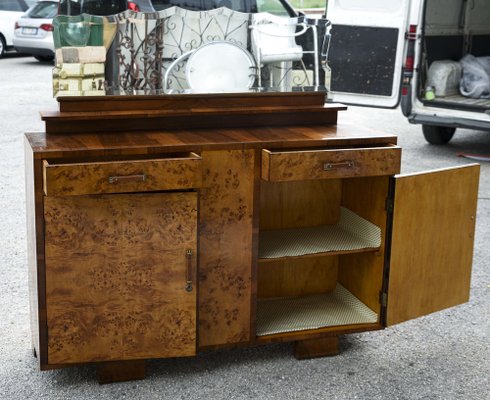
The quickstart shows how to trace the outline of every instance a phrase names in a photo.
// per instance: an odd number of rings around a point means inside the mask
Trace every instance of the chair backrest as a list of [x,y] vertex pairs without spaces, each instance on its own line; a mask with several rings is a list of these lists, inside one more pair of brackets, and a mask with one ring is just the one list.
[[252,51],[257,60],[257,63],[263,64],[276,62],[289,61],[297,61],[301,59],[303,55],[303,50],[301,46],[296,44],[296,29],[298,25],[298,18],[292,18],[280,17],[267,13],[257,13],[252,16],[251,34],[252,46]]

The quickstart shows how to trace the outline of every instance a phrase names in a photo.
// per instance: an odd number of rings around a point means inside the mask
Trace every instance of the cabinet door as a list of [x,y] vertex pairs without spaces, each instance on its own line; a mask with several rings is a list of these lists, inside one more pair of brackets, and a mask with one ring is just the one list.
[[469,298],[470,283],[479,175],[479,165],[470,165],[464,167],[396,177],[393,216],[391,255],[388,284],[387,314],[386,325],[392,325],[466,302]]
[[45,197],[44,207],[45,221],[46,293],[48,341],[48,364],[58,364],[116,360],[123,360],[194,355],[196,351],[196,288],[187,288],[187,281],[196,281],[197,196],[196,192],[52,197]]

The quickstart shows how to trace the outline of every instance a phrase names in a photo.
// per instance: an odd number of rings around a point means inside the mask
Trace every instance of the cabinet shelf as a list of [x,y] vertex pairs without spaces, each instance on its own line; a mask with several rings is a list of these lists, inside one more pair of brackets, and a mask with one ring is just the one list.
[[274,259],[290,257],[299,257],[324,253],[331,253],[335,254],[378,250],[381,245],[381,229],[348,209],[341,207],[341,214],[339,222],[334,225],[325,225],[312,227],[264,231],[260,232],[259,247],[259,259],[263,261],[269,259]]
[[260,299],[257,305],[257,337],[282,333],[324,328],[334,326],[373,323],[378,321],[378,315],[364,304],[340,284],[338,284],[332,293],[300,297]]

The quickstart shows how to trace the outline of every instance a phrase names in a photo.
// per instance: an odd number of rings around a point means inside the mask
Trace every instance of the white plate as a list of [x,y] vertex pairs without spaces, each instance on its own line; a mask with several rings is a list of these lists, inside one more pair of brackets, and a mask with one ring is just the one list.
[[246,50],[230,42],[217,41],[208,43],[200,47],[190,56],[186,66],[186,78],[190,88],[197,92],[223,92],[246,91],[252,86],[255,80],[255,61],[252,55]]

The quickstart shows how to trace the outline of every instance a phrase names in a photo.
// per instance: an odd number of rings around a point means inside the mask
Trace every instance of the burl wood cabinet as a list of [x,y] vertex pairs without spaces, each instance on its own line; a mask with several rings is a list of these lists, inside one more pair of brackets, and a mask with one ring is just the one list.
[[368,131],[358,126],[337,125],[337,112],[345,107],[324,104],[322,93],[296,93],[285,96],[278,94],[162,96],[60,99],[60,112],[43,114],[47,133],[26,133],[26,155],[30,282],[33,344],[42,370],[97,362],[100,382],[144,378],[144,359],[191,356],[202,350],[228,346],[264,344],[279,341],[295,341],[295,355],[299,358],[336,354],[339,334],[379,329],[468,301],[479,173],[479,165],[399,176],[401,152],[393,135]]

